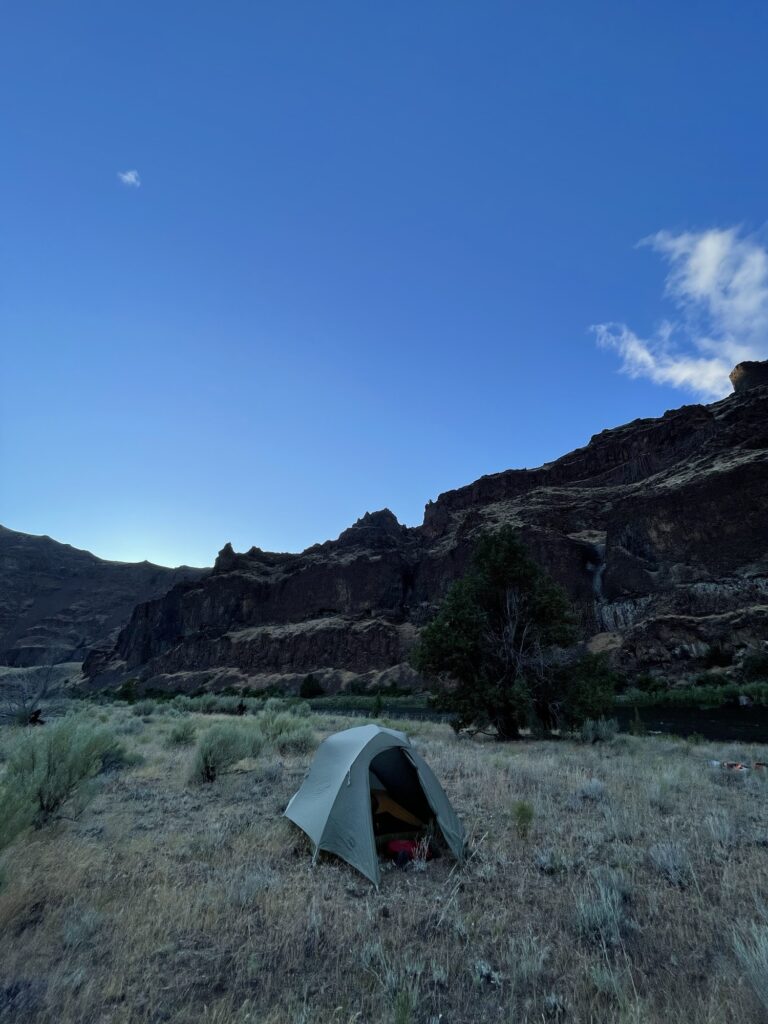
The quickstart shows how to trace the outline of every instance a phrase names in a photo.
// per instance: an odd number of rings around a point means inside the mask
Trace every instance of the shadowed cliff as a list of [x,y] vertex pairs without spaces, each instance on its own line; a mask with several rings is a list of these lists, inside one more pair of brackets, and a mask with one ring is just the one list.
[[619,665],[630,670],[661,669],[672,676],[696,669],[713,643],[738,654],[768,635],[768,395],[763,364],[743,364],[734,371],[735,394],[712,405],[691,405],[599,433],[588,445],[538,469],[510,470],[481,478],[428,504],[422,526],[407,529],[387,510],[365,515],[336,539],[295,554],[266,553],[257,548],[239,554],[224,546],[210,575],[178,584],[163,596],[138,606],[114,647],[92,653],[84,668],[94,685],[112,684],[128,677],[171,687],[295,684],[309,671],[319,675],[331,689],[361,676],[369,682],[414,681],[407,657],[420,625],[426,621],[452,581],[465,570],[477,534],[507,522],[517,527],[537,560],[567,589],[580,612],[582,633],[593,649],[608,651]]

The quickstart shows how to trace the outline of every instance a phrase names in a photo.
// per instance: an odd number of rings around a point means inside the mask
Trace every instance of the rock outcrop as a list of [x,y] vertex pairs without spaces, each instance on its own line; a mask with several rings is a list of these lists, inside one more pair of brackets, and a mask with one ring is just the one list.
[[184,567],[172,569],[148,563],[124,563],[103,560],[88,552],[57,542],[46,536],[33,536],[0,527],[0,664],[21,667],[82,660],[90,649],[97,645],[113,645],[120,629],[128,620],[136,604],[158,597],[180,581],[198,579],[206,570]]
[[607,650],[625,670],[658,669],[671,676],[701,669],[709,646],[717,645],[735,655],[768,637],[768,387],[761,384],[763,368],[736,375],[736,393],[715,404],[683,406],[657,419],[643,419],[597,434],[586,446],[535,470],[511,470],[483,477],[428,504],[422,526],[407,529],[387,510],[365,515],[336,539],[295,554],[266,553],[257,548],[239,554],[226,544],[209,576],[178,584],[165,595],[137,607],[111,652],[94,653],[86,660],[85,671],[95,687],[134,677],[148,684],[173,687],[294,684],[311,671],[333,689],[354,678],[382,682],[413,678],[407,657],[416,635],[451,583],[465,569],[478,533],[508,523],[518,528],[537,560],[567,589],[580,611],[583,636],[595,650]]
[[764,361],[747,361],[737,364],[729,376],[735,392],[739,393],[751,388],[768,386],[768,360]]

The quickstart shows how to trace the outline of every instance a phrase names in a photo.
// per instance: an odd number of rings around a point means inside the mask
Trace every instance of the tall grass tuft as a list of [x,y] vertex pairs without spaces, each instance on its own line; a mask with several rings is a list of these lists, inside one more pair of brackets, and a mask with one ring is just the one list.
[[194,724],[190,721],[181,721],[171,730],[169,738],[172,744],[178,746],[184,746],[189,745],[194,742],[196,731]]
[[593,891],[578,898],[576,906],[576,924],[578,932],[587,940],[597,941],[606,948],[615,947],[620,944],[623,933],[631,926],[624,909],[627,896],[626,885],[619,872],[606,872],[600,877],[595,877]]
[[602,717],[596,720],[588,718],[583,722],[577,735],[582,743],[593,744],[599,742],[609,742],[613,740],[617,734],[619,729],[617,720],[613,718],[609,719]]
[[735,930],[733,938],[733,946],[737,961],[764,1011],[768,1014],[768,925],[753,923]]
[[651,865],[673,885],[684,887],[692,881],[693,873],[690,859],[685,849],[678,843],[666,841],[654,844],[648,850],[648,858]]
[[34,805],[27,790],[11,783],[6,778],[0,790],[0,851],[12,843],[16,836],[31,825],[35,816]]
[[513,804],[513,816],[516,828],[519,838],[526,839],[530,832],[534,818],[534,809],[531,803],[520,799]]

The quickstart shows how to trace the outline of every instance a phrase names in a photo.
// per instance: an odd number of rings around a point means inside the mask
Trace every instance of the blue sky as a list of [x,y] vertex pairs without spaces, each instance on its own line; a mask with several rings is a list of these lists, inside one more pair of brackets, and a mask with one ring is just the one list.
[[768,265],[765,229],[768,170],[768,8],[764,3],[554,2],[421,3],[287,2],[17,2],[5,4],[0,39],[3,156],[0,165],[0,523],[122,559],[209,565],[222,544],[292,551],[334,536],[365,511],[389,506],[404,523],[418,524],[426,501],[489,472],[555,459],[610,426],[725,393],[725,371],[738,358],[768,356]]

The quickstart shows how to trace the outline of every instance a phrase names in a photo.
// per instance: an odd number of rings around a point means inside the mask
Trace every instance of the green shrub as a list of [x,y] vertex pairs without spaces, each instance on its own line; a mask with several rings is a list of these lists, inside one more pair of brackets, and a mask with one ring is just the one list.
[[589,718],[583,722],[579,731],[579,740],[584,743],[609,742],[614,739],[618,732],[618,721],[615,719],[606,719],[602,717],[596,720]]
[[744,679],[749,680],[768,680],[768,651],[763,651],[755,650],[747,654],[743,659],[741,668]]
[[273,713],[280,711],[284,711],[288,709],[289,705],[288,701],[284,697],[269,696],[264,702],[262,710]]
[[240,697],[225,695],[219,695],[216,700],[215,709],[216,713],[234,715],[237,713],[237,709],[241,702]]
[[261,730],[257,727],[250,727],[244,730],[246,749],[246,756],[256,758],[266,747],[266,740]]
[[272,684],[257,691],[254,691],[254,695],[258,696],[259,699],[276,698],[281,698],[285,696],[284,688],[276,684]]
[[307,725],[303,723],[293,730],[279,737],[276,742],[277,749],[282,755],[310,753],[317,747],[317,739],[313,730]]
[[156,710],[156,706],[154,701],[150,699],[143,699],[133,704],[132,711],[138,717],[143,717],[151,715]]
[[492,733],[503,739],[517,739],[532,710],[548,729],[555,725],[556,709],[564,709],[564,719],[575,721],[602,713],[604,684],[608,676],[599,659],[591,657],[565,671],[560,670],[560,650],[576,638],[574,612],[565,591],[551,579],[531,557],[515,531],[507,525],[480,536],[468,572],[451,586],[436,616],[422,630],[412,654],[413,666],[429,678],[453,681],[454,686],[439,693],[439,707],[456,715],[457,728]]
[[132,704],[136,700],[137,694],[137,679],[128,679],[115,690],[115,699],[123,701]]
[[267,707],[255,717],[259,728],[269,743],[276,743],[280,738],[293,732],[303,724],[296,715],[288,711],[274,710],[268,706],[272,702],[267,702]]
[[587,654],[555,673],[555,690],[560,699],[561,713],[567,723],[577,725],[589,718],[600,719],[612,708],[618,678],[604,655]]
[[110,732],[72,716],[49,725],[42,729],[24,732],[18,739],[9,756],[3,783],[2,802],[5,813],[11,821],[42,824],[74,796],[86,781],[105,769],[124,766],[129,756]]
[[224,724],[216,724],[207,729],[198,743],[190,776],[191,782],[213,782],[222,772],[247,756],[252,756],[253,738],[245,729],[239,726]]
[[116,734],[123,735],[134,735],[141,734],[147,726],[140,720],[135,718],[129,718],[125,720],[118,722],[114,730]]
[[[356,696],[350,695],[347,691],[332,695],[327,695],[322,698],[314,698],[310,701],[300,702],[296,712],[301,714],[301,709],[308,707],[325,712],[333,712],[337,710],[348,711],[356,711],[373,715],[373,711],[376,704],[376,695]],[[438,710],[435,706],[438,701],[437,695],[419,694],[389,696],[388,689],[383,689],[381,693],[386,699],[386,707],[391,710],[406,710],[421,711]]]
[[190,721],[181,721],[171,730],[169,738],[171,743],[178,746],[184,746],[193,743],[196,735],[196,730],[194,724]]
[[172,701],[172,705],[181,712],[193,712],[196,708],[194,699],[186,695],[176,695]]
[[597,721],[591,718],[587,718],[581,725],[576,735],[579,741],[583,743],[590,744],[597,742]]
[[308,753],[317,746],[317,738],[307,720],[307,711],[301,714],[279,709],[285,707],[285,701],[270,699],[265,703],[265,709],[251,719],[235,724],[219,724],[212,726],[202,735],[196,750],[189,781],[200,782],[212,782],[223,771],[239,760],[246,757],[256,757],[265,749],[276,749],[282,754]]
[[261,702],[248,697],[223,693],[218,694],[206,693],[192,697],[183,695],[175,696],[170,706],[175,710],[182,712],[194,712],[202,714],[226,714],[233,715],[242,714],[243,707],[247,710],[255,710],[259,707]]
[[694,683],[695,687],[722,687],[730,685],[731,681],[727,676],[720,672],[707,672],[699,675],[695,678]]
[[513,817],[518,834],[521,839],[526,839],[530,832],[534,817],[534,810],[532,805],[528,801],[520,800],[513,803]]
[[310,699],[324,696],[325,692],[324,688],[314,675],[310,674],[301,681],[299,692],[299,696],[304,699]]
[[628,689],[615,700],[618,705],[663,707],[713,708],[736,702],[742,696],[749,697],[755,704],[768,706],[768,681],[764,682],[760,681],[722,684],[723,677],[719,675],[721,685],[712,685],[712,677],[706,676],[706,684],[680,687],[653,694],[647,694],[635,689]]
[[631,688],[636,689],[648,694],[659,693],[665,690],[667,686],[666,682],[661,678],[648,673],[643,673],[636,676],[631,679]]

